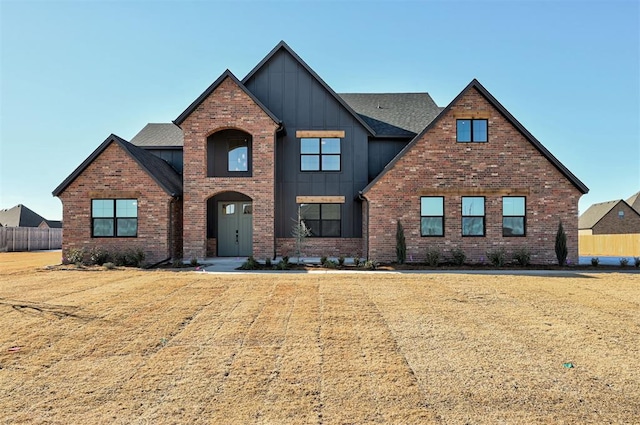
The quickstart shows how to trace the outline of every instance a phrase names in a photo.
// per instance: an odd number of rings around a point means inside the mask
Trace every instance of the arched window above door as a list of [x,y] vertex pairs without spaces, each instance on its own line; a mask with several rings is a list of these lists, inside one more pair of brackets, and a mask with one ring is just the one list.
[[252,160],[251,156],[252,146],[252,138],[250,134],[240,130],[233,129],[218,131],[207,138],[207,177],[250,177],[252,174]]

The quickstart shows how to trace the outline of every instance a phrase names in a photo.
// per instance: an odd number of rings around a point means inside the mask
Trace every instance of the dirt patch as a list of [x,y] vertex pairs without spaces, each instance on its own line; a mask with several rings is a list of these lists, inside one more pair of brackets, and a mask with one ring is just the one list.
[[537,276],[343,274],[232,274],[174,273],[167,271],[114,270],[97,272],[45,270],[41,267],[53,263],[49,254],[23,254],[23,261],[12,254],[0,254],[0,409],[6,422],[103,423],[303,423],[326,424],[361,423],[634,423],[640,415],[640,336],[640,276],[633,274],[599,274],[554,278]]

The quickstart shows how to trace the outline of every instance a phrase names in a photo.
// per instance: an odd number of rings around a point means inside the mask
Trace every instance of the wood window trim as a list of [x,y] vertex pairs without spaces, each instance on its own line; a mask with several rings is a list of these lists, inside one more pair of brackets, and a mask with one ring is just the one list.
[[296,196],[296,204],[312,204],[333,203],[338,203],[345,204],[345,196]]
[[297,130],[296,133],[296,138],[345,138],[345,130]]

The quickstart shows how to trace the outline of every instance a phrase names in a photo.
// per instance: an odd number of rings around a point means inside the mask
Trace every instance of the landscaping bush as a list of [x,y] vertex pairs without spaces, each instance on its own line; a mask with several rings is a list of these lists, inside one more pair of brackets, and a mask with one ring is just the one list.
[[524,248],[519,248],[514,251],[513,256],[514,260],[516,261],[518,265],[523,266],[529,266],[530,264],[530,260],[531,256],[530,251],[526,248],[522,247]]
[[593,267],[597,267],[599,265],[599,261],[600,261],[598,257],[594,257],[592,258],[591,259],[591,264]]
[[637,269],[638,268],[640,267],[640,257],[634,257],[634,265]]
[[426,264],[431,267],[437,267],[439,264],[441,255],[440,251],[436,248],[428,248],[426,254]]
[[245,270],[255,270],[260,268],[260,264],[255,259],[253,256],[249,256],[245,262],[240,266],[240,269]]
[[357,256],[354,256],[353,258],[353,262],[355,267],[359,267],[361,263],[361,259]]
[[466,259],[466,255],[464,251],[462,249],[458,248],[454,248],[451,252],[452,260],[453,264],[457,266],[461,266],[465,264]]
[[626,267],[628,265],[629,261],[628,259],[623,257],[624,258],[620,258],[619,262],[621,267]]
[[503,247],[487,252],[487,257],[493,267],[503,267],[505,262],[506,254],[506,253]]
[[83,265],[86,253],[84,248],[69,248],[63,256],[63,263],[68,264]]
[[266,258],[265,261],[265,267],[270,268],[272,267],[272,263],[271,258]]
[[555,240],[555,251],[557,260],[559,266],[565,266],[568,253],[567,244],[566,246],[567,239],[566,234],[563,228],[562,222],[560,220]]
[[342,267],[343,266],[345,261],[345,257],[341,255],[341,256],[338,257],[338,265]]
[[324,264],[328,261],[328,257],[324,255],[320,257],[320,265],[324,266]]
[[406,241],[403,227],[400,221],[398,219],[397,223],[396,238],[396,257],[398,264],[404,264],[406,260]]
[[110,260],[110,255],[108,251],[106,251],[99,247],[93,247],[89,253],[89,260],[90,264],[95,265],[102,265]]
[[379,265],[376,261],[372,260],[366,260],[364,263],[363,267],[368,270],[375,270]]

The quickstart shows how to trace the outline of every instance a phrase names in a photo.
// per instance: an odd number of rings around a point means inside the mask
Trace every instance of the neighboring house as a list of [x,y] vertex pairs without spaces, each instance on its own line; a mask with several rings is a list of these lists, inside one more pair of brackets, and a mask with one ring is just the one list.
[[591,205],[579,218],[579,235],[585,235],[616,234],[640,234],[640,213],[633,208],[627,201],[621,200],[617,200],[604,202]]
[[639,191],[626,200],[627,204],[629,204],[633,209],[639,213],[640,213],[640,191]]
[[62,228],[62,222],[60,221],[47,220],[22,204],[19,204],[11,208],[0,210],[0,223],[2,223],[2,227],[30,227],[53,228]]
[[97,246],[115,247],[136,246],[145,250],[149,263],[169,258],[202,258],[208,256],[254,256],[259,259],[293,254],[296,244],[291,231],[299,212],[312,233],[303,245],[304,256],[336,255],[367,257],[379,261],[394,261],[396,221],[404,225],[409,260],[424,261],[427,248],[438,248],[447,256],[454,247],[465,250],[469,261],[482,261],[488,250],[529,248],[535,263],[554,263],[554,238],[561,220],[568,236],[569,261],[578,261],[578,200],[588,189],[535,138],[475,79],[446,107],[438,107],[427,93],[337,94],[283,41],[240,81],[228,69],[171,123],[149,124],[129,142],[112,135],[52,193],[62,199],[65,225],[64,249]]

